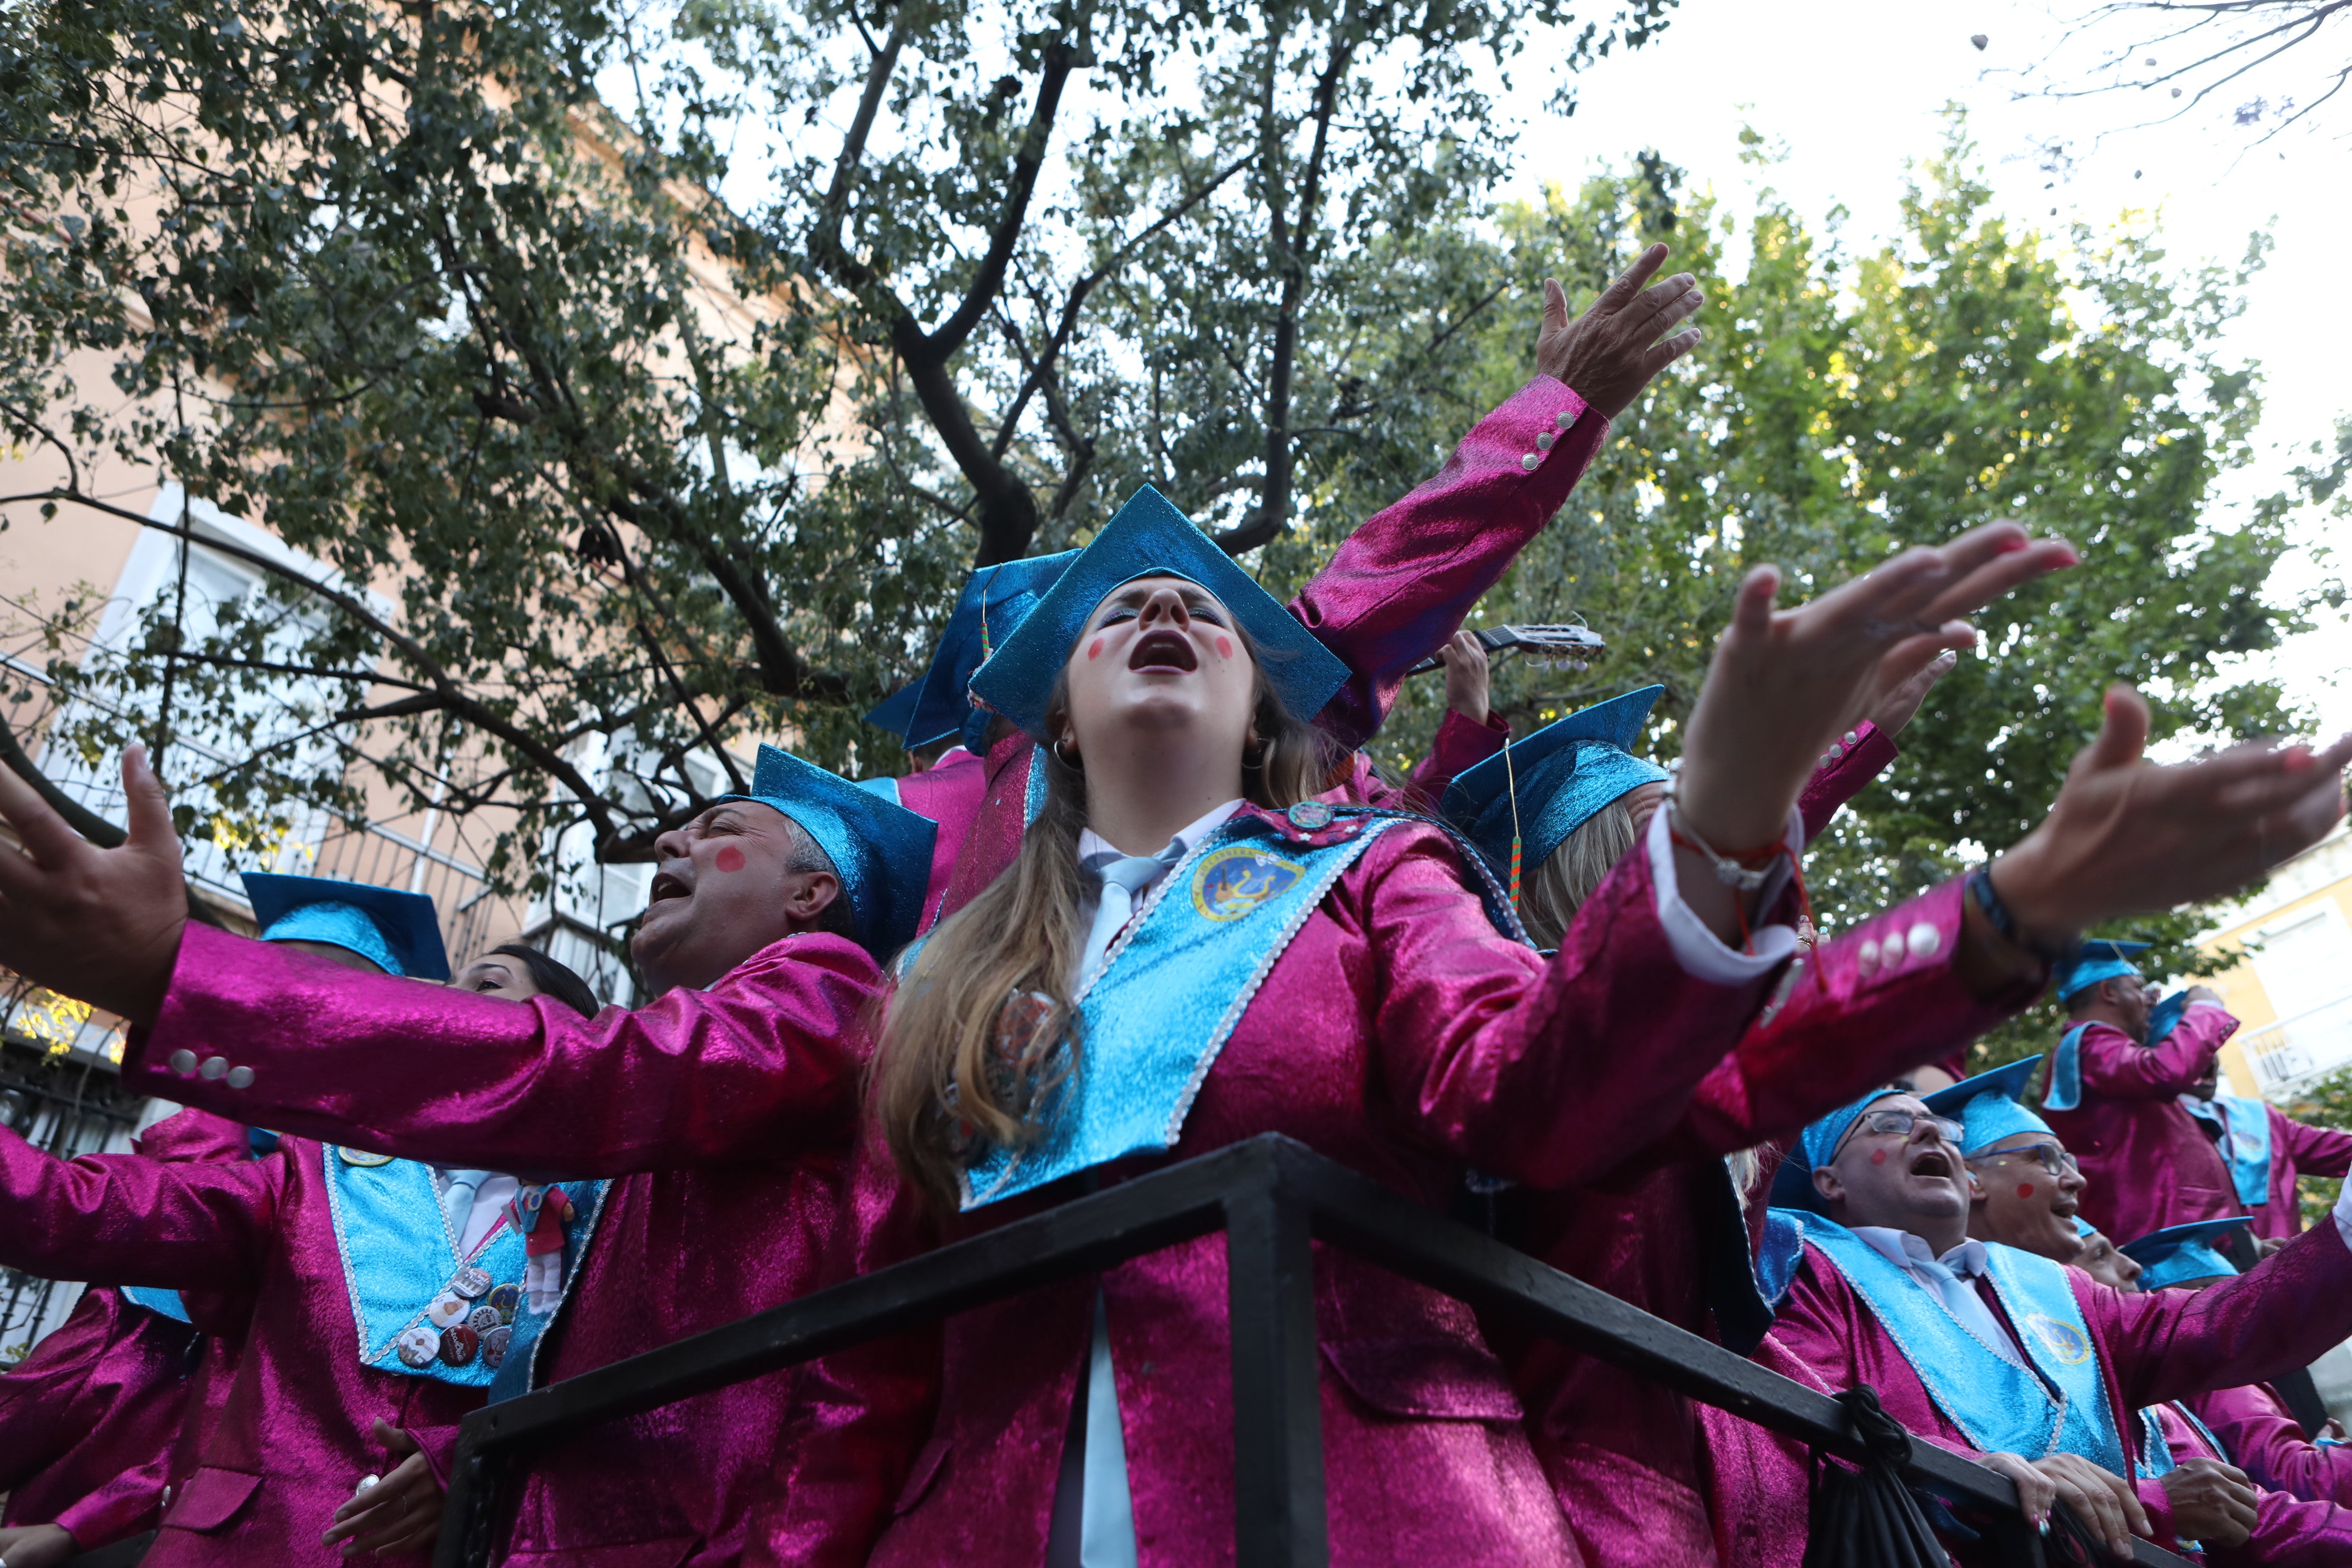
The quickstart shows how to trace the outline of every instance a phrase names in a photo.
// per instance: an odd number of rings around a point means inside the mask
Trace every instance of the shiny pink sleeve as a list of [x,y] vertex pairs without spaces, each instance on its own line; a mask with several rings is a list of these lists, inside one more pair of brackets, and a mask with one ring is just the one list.
[[157,1451],[142,1463],[121,1471],[58,1511],[53,1522],[72,1535],[79,1551],[89,1552],[152,1528],[161,1511],[163,1492],[169,1478],[169,1451]]
[[157,1025],[132,1037],[123,1067],[126,1083],[254,1124],[418,1160],[543,1175],[597,1176],[776,1154],[781,1143],[804,1134],[833,1137],[854,1105],[866,1052],[863,1010],[881,981],[874,963],[850,941],[817,933],[789,937],[755,954],[706,991],[677,989],[635,1011],[608,1006],[589,1019],[546,997],[520,1003],[354,972],[299,952],[190,924]]
[[2247,1273],[2195,1292],[2172,1289],[2127,1293],[2107,1289],[2076,1270],[2069,1270],[2074,1294],[2105,1352],[2122,1401],[2131,1409],[2196,1395],[2209,1389],[2256,1383],[2303,1367],[2352,1334],[2352,1255],[2332,1222],[2305,1232]]
[[[752,1564],[789,1564],[793,1568],[864,1568],[931,1435],[941,1386],[942,1330],[935,1321],[915,1331],[811,1362],[799,1370],[780,1454],[778,1476],[746,1560]],[[835,1239],[822,1284],[830,1285],[903,1261],[937,1244],[920,1200],[901,1182],[879,1132],[868,1122],[861,1138],[850,1182],[850,1211]]]
[[2219,1006],[2192,1004],[2169,1036],[2157,1047],[2144,1047],[2112,1026],[2095,1023],[2086,1029],[2079,1045],[2083,1091],[2116,1099],[2169,1099],[2190,1089],[2211,1070],[2219,1050],[2239,1026],[2237,1020]]
[[226,1290],[250,1289],[274,1237],[281,1163],[176,1163],[129,1154],[95,1154],[64,1162],[33,1147],[14,1132],[0,1129],[0,1264],[43,1278],[183,1289]]
[[1491,711],[1484,723],[1475,723],[1455,710],[1447,709],[1433,738],[1431,752],[1414,766],[1408,784],[1434,811],[1455,775],[1499,753],[1510,736],[1509,725]]
[[2352,1132],[2305,1124],[2287,1117],[2273,1108],[2270,1112],[2274,1142],[2284,1147],[2290,1154],[2298,1174],[2338,1178],[2352,1171]]
[[1818,768],[1802,791],[1798,804],[1808,845],[1820,837],[1838,810],[1885,770],[1898,753],[1895,742],[1875,725],[1865,720],[1853,732],[1853,744],[1839,743],[1837,757]]
[[1822,944],[1784,973],[1784,990],[1741,1037],[1736,1049],[1701,1080],[1685,1120],[1643,1163],[1710,1156],[1792,1137],[1809,1122],[1918,1065],[1963,1050],[1974,1038],[2032,1004],[2042,989],[2039,983],[2020,983],[1984,999],[1975,995],[1953,968],[1964,922],[1964,882],[1957,878]]
[[1317,721],[1353,748],[1374,734],[1392,705],[1407,668],[1437,651],[1517,556],[1558,511],[1604,442],[1610,427],[1577,394],[1551,376],[1538,375],[1477,425],[1434,477],[1359,527],[1288,607],[1353,673]]
[[1358,897],[1378,968],[1373,999],[1376,1060],[1391,1100],[1422,1135],[1486,1173],[1545,1188],[1572,1185],[1607,1171],[1657,1138],[1684,1113],[1694,1086],[1727,1052],[1762,1000],[1764,980],[1729,986],[1701,981],[1681,967],[1661,926],[1648,855],[1625,855],[1572,921],[1558,954],[1549,962],[1497,933],[1468,890],[1452,843],[1433,828],[1395,828],[1365,853],[1373,867]]
[[2263,1384],[2225,1386],[2191,1398],[2190,1407],[2222,1443],[2233,1461],[2261,1486],[2303,1497],[2352,1502],[2352,1445],[2320,1448],[2305,1437],[2300,1426]]
[[248,1159],[251,1155],[247,1127],[196,1109],[184,1109],[149,1126],[134,1139],[133,1152],[147,1158],[175,1162],[229,1162]]

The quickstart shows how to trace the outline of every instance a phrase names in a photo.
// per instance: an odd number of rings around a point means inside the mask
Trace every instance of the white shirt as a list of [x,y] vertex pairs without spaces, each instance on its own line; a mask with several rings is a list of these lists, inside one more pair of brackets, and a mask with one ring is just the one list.
[[2029,1366],[2012,1333],[1982,1299],[1973,1282],[1986,1271],[1986,1246],[1973,1237],[1937,1258],[1926,1241],[1916,1235],[1886,1226],[1852,1226],[1853,1233],[1935,1295],[1974,1337],[2014,1365]]

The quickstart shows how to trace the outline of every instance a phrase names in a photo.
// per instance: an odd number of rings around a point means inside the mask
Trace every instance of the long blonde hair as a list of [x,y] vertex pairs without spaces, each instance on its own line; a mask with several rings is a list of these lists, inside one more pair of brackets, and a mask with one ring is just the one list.
[[[1011,867],[975,899],[933,930],[891,1000],[874,1058],[869,1099],[902,1174],[950,1211],[957,1205],[960,1173],[992,1148],[1021,1148],[1039,1137],[1054,1090],[1084,1068],[1083,1022],[1070,996],[1085,937],[1077,917],[1087,889],[1076,848],[1087,818],[1086,776],[1048,747],[1036,764],[1046,769],[1047,795]],[[1337,747],[1326,734],[1291,714],[1264,674],[1265,658],[1254,640],[1235,628],[1255,668],[1254,725],[1262,746],[1255,760],[1244,755],[1244,797],[1261,806],[1281,810],[1322,791],[1334,769]],[[1068,708],[1066,678],[1048,701],[1047,731],[1058,732]]]
[[1638,839],[1628,801],[1632,790],[1607,804],[1569,834],[1524,882],[1519,914],[1530,938],[1539,948],[1557,948],[1578,910]]

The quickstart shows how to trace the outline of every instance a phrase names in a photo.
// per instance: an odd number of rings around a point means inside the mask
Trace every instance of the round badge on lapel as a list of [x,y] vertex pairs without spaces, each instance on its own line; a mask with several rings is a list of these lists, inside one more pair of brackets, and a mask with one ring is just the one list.
[[438,1339],[438,1353],[441,1360],[453,1367],[462,1367],[470,1363],[479,1349],[480,1336],[471,1328],[459,1324],[445,1330]]
[[413,1368],[421,1368],[431,1364],[439,1354],[440,1336],[433,1331],[417,1325],[404,1331],[395,1339],[394,1349],[403,1363]]
[[497,1310],[488,1306],[478,1306],[468,1317],[466,1325],[478,1334],[485,1334],[500,1326],[502,1320]]
[[354,1167],[372,1168],[383,1166],[393,1163],[393,1156],[346,1147],[338,1147],[338,1154],[342,1163]]
[[472,1310],[470,1302],[452,1291],[445,1291],[429,1305],[425,1313],[426,1320],[436,1330],[444,1330],[463,1322]]
[[458,1270],[449,1288],[458,1295],[470,1300],[483,1296],[491,1289],[494,1281],[491,1275],[481,1268],[468,1266]]
[[1327,827],[1334,818],[1334,810],[1328,804],[1319,800],[1308,799],[1295,804],[1287,809],[1286,816],[1291,825],[1301,831],[1315,832]]
[[520,1286],[511,1283],[498,1286],[490,1291],[486,1299],[488,1307],[495,1309],[501,1323],[511,1323],[520,1302]]
[[482,1334],[480,1342],[480,1353],[485,1365],[495,1372],[502,1365],[509,1345],[513,1331],[510,1327],[499,1326],[491,1329]]

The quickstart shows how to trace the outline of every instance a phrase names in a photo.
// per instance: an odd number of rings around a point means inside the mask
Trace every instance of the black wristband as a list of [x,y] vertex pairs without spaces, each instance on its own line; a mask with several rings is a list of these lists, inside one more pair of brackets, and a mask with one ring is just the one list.
[[2079,935],[2056,949],[2031,940],[2022,933],[1991,882],[1989,865],[1975,869],[1968,878],[1965,886],[1997,932],[2011,944],[2054,966],[2073,957],[2082,945]]

